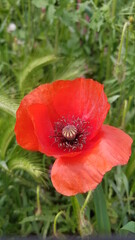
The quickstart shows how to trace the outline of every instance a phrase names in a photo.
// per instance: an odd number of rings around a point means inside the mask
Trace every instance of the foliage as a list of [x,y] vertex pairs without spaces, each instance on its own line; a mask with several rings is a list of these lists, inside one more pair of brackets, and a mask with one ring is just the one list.
[[[33,0],[0,0],[0,79],[0,214],[0,235],[24,235],[35,234],[44,236],[53,234],[53,222],[55,217],[60,211],[64,211],[64,215],[60,215],[57,219],[57,228],[59,233],[73,234],[77,233],[76,220],[71,200],[55,192],[51,184],[48,170],[51,166],[53,159],[48,158],[41,154],[28,152],[19,148],[16,143],[14,133],[15,113],[21,98],[35,87],[43,83],[50,82],[57,79],[72,79],[79,76],[84,76],[96,79],[100,82],[104,83],[106,93],[111,104],[111,108],[108,115],[106,122],[112,125],[122,128],[135,140],[135,101],[134,97],[135,89],[135,70],[134,66],[135,62],[135,18],[134,14],[135,8],[134,0],[128,1],[112,0],[108,1],[98,0],[83,1],[67,0],[52,0],[48,1],[42,0],[37,1]],[[85,210],[85,218],[81,219],[87,226],[87,221],[90,220],[90,228],[93,233],[110,232],[120,233],[122,228],[127,231],[134,232],[135,210],[134,202],[135,188],[134,176],[135,172],[135,152],[133,147],[133,153],[128,165],[124,167],[117,167],[104,177],[102,187],[97,188],[93,195]],[[84,195],[78,195],[77,198],[80,208],[84,203]],[[16,23],[16,31],[9,31],[9,23]],[[37,186],[40,186],[39,199],[37,191]],[[122,38],[123,27],[127,24],[124,33]],[[102,221],[103,216],[104,226]]]

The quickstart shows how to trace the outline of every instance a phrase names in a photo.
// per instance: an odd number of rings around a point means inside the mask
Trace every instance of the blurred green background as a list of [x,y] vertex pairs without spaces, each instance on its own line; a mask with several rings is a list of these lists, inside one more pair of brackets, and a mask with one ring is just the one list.
[[[41,236],[52,235],[54,218],[59,211],[63,210],[65,214],[58,217],[57,222],[57,231],[61,234],[78,234],[77,229],[76,222],[71,199],[58,194],[53,187],[50,179],[49,170],[54,161],[54,158],[48,158],[44,155],[40,153],[32,153],[24,150],[19,147],[16,142],[14,133],[15,115],[16,110],[23,96],[42,83],[51,82],[57,79],[72,79],[83,76],[94,79],[104,84],[106,94],[111,105],[111,107],[105,123],[118,127],[122,129],[135,139],[135,0],[91,0],[87,1],[81,0],[0,0],[0,235],[21,235],[23,236],[35,234]],[[90,202],[87,206],[83,223],[87,227],[88,233],[107,233],[135,232],[135,152],[133,143],[132,156],[127,166],[121,167],[116,167],[110,172],[106,174],[101,185],[95,190]],[[79,194],[77,197],[79,204],[82,205],[86,196]]]

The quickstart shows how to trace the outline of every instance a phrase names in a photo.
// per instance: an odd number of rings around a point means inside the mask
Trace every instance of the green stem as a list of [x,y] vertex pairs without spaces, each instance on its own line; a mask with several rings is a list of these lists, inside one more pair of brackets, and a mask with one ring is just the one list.
[[60,23],[57,19],[56,28],[55,41],[55,43],[54,50],[56,56],[58,52],[58,47],[59,33],[59,25]]
[[37,208],[36,215],[40,215],[41,214],[41,210],[40,197],[40,188],[41,187],[37,186]]
[[57,237],[57,221],[59,217],[59,216],[64,215],[65,217],[65,212],[61,210],[55,217],[54,221],[53,230],[55,236]]
[[94,2],[97,7],[98,4],[98,0],[95,0]]
[[125,23],[123,29],[121,37],[120,46],[119,48],[118,59],[117,63],[119,64],[120,63],[122,50],[124,39],[127,28],[130,24],[129,20],[128,22]]
[[80,225],[81,221],[80,216],[80,206],[76,197],[77,196],[73,196],[72,198],[71,196],[71,200],[73,208],[75,219],[76,219],[77,229],[80,235],[83,235],[81,233],[81,229]]
[[116,70],[115,68],[116,76],[119,72],[119,68],[121,61],[122,49],[124,42],[124,40],[127,28],[129,27],[130,23],[128,20],[124,25],[122,32],[120,43],[118,54],[118,57],[116,65]]
[[106,74],[106,80],[110,78],[111,62],[111,58],[110,60],[111,53],[112,43],[112,36],[110,33],[110,36],[108,48],[107,61]]
[[122,118],[122,122],[121,125],[124,130],[125,125],[126,113],[127,113],[128,101],[126,99],[124,102],[124,106]]
[[117,0],[113,0],[112,7],[112,17],[115,17],[116,8],[117,2]]
[[[56,57],[58,53],[58,47],[59,33],[59,24],[60,24],[58,20],[57,19],[56,28],[55,36],[54,49],[54,53]],[[56,75],[56,66],[54,62],[53,67],[53,78],[55,81]]]
[[80,214],[83,214],[88,203],[90,199],[92,191],[89,191],[83,205],[80,211]]
[[[87,196],[84,202],[82,207],[80,209],[80,206],[76,196],[72,197],[72,204],[74,213],[76,220],[77,227],[78,233],[81,235],[79,236],[83,236],[87,235],[88,231],[90,234],[91,230],[91,229],[86,228],[89,226],[85,223],[87,223],[86,218],[85,220],[84,212],[88,203],[90,199],[91,195],[91,193],[93,192],[89,191]],[[89,225],[90,227],[90,222]]]
[[31,21],[32,23],[31,18],[31,0],[28,0],[28,37],[27,35],[28,39],[27,38],[28,43],[31,43],[32,35],[32,26]]
[[127,30],[126,43],[125,55],[124,60],[126,62],[128,52],[128,48],[129,38],[129,27]]

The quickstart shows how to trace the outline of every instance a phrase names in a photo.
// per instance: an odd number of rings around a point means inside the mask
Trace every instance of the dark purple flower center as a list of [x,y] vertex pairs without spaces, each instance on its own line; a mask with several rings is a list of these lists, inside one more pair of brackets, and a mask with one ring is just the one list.
[[56,122],[54,124],[54,136],[52,136],[50,137],[54,139],[54,144],[57,144],[57,146],[65,151],[69,152],[74,151],[81,151],[86,143],[87,137],[89,134],[89,122],[82,120],[78,117],[79,118],[75,118],[74,115],[70,120],[63,117]]

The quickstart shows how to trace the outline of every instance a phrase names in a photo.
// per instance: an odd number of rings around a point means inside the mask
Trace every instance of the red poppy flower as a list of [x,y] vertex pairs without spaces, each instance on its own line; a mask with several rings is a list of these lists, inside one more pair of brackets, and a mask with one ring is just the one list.
[[105,173],[110,170],[113,166],[126,164],[131,154],[131,149],[132,139],[125,133],[119,129],[107,125],[103,125],[105,118],[110,107],[103,89],[103,85],[91,79],[78,78],[72,81],[68,80],[64,81],[62,80],[56,81],[50,84],[45,84],[40,86],[24,97],[16,113],[16,123],[15,128],[16,138],[19,145],[28,150],[39,151],[49,156],[54,156],[56,160],[52,168],[51,175],[52,182],[57,191],[68,196],[89,191],[95,188],[101,181]]

